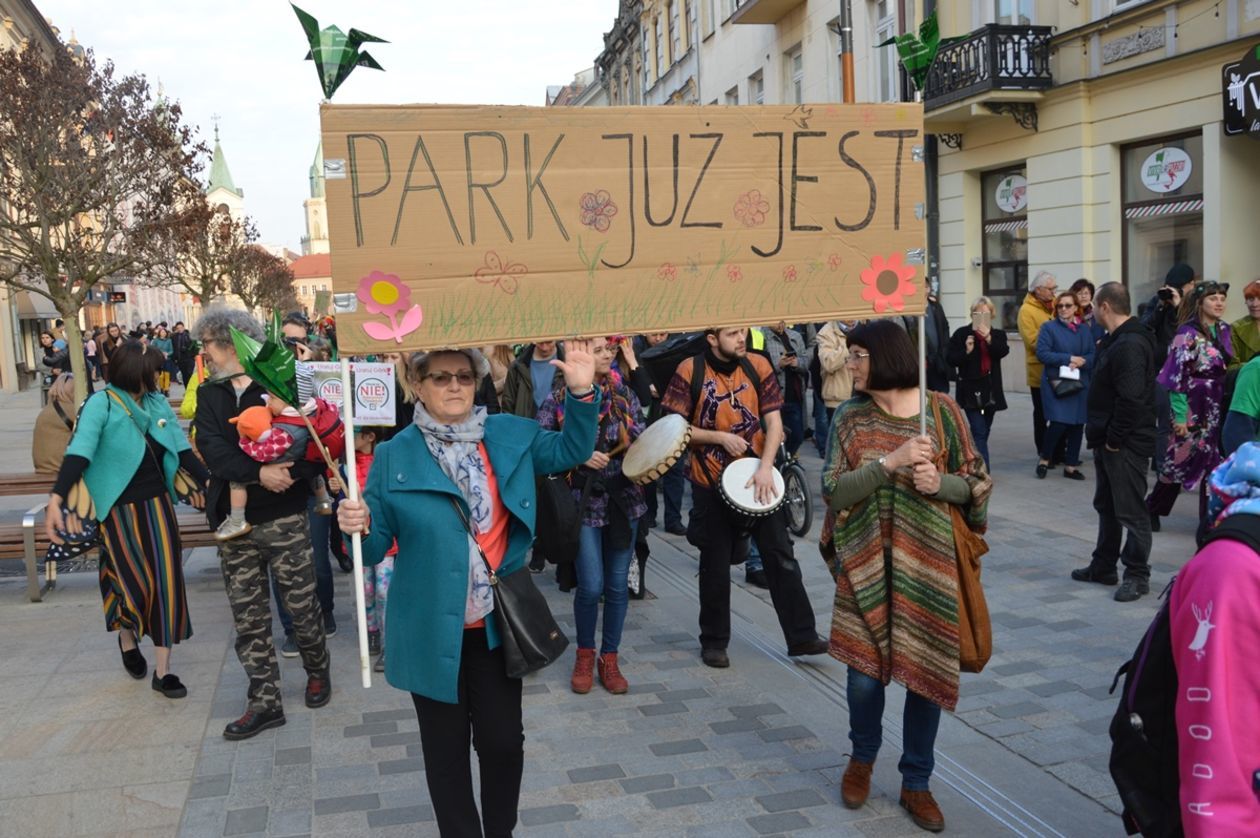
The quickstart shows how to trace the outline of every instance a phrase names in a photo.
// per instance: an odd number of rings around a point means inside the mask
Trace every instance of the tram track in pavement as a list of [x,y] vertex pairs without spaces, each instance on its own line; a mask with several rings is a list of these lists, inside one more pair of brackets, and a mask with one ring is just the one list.
[[[1015,834],[1029,838],[1066,838],[1065,834],[1052,826],[961,763],[938,750],[934,775],[999,824]],[[732,633],[846,713],[848,709],[844,685],[818,667],[798,664],[784,655],[779,645],[767,641],[754,619],[732,606]],[[697,602],[698,586],[693,576],[683,572],[672,562],[664,562],[659,559],[652,563],[654,576],[677,591]],[[902,745],[902,728],[899,720],[886,715],[883,721],[885,741],[899,751]],[[670,542],[656,536],[653,541],[677,556],[694,563],[694,559]]]

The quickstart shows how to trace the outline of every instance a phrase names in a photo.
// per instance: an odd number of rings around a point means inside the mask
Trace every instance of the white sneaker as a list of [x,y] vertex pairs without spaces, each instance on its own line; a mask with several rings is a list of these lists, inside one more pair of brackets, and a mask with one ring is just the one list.
[[248,523],[245,519],[234,520],[230,517],[223,521],[221,525],[217,528],[215,535],[216,540],[221,541],[231,540],[245,535],[252,531],[252,525]]

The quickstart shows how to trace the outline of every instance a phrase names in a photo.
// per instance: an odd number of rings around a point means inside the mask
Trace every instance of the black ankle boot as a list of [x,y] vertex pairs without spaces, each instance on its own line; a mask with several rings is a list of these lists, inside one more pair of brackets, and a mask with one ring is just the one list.
[[118,638],[119,647],[124,668],[132,677],[138,680],[143,679],[147,673],[147,662],[138,647],[131,650],[123,650],[121,642],[121,633]]
[[226,726],[223,733],[224,738],[230,740],[241,740],[250,738],[267,729],[284,725],[286,720],[281,706],[260,711],[248,710],[242,717]]

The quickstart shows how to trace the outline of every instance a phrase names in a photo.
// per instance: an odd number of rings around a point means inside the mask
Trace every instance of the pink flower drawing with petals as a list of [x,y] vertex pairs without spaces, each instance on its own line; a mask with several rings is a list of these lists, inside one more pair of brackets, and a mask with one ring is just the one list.
[[729,282],[736,283],[743,279],[743,275],[742,268],[738,265],[730,265],[727,269],[727,275]]
[[677,268],[671,263],[666,262],[661,265],[657,272],[657,276],[661,279],[668,281],[674,281],[677,276]]
[[[404,336],[417,330],[422,323],[423,317],[421,305],[410,305],[410,288],[395,275],[374,271],[361,278],[355,294],[369,314],[385,316],[389,322],[366,321],[362,325],[365,332],[375,340],[393,340],[400,344]],[[398,312],[405,312],[400,320]]]
[[788,283],[795,282],[798,277],[797,268],[793,265],[788,265],[783,269],[782,274],[783,280]]
[[485,256],[483,266],[475,271],[474,275],[477,282],[492,285],[509,295],[515,295],[519,289],[519,277],[526,275],[529,271],[525,265],[504,260],[494,251],[488,251]]
[[833,253],[829,255],[827,262],[829,269],[834,272],[839,270],[841,263],[841,256],[837,253]]
[[583,194],[579,202],[581,214],[580,219],[582,224],[602,233],[607,232],[611,224],[611,220],[617,213],[617,207],[612,201],[609,193],[602,189],[593,193],[589,192]]
[[740,196],[735,203],[733,210],[736,219],[748,227],[755,227],[764,223],[770,208],[769,202],[762,196],[759,190],[754,189]]

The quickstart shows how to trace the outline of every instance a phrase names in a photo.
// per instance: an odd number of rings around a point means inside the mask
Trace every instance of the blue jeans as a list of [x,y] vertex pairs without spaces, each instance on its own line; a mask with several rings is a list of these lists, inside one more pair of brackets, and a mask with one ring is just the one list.
[[789,455],[795,455],[804,441],[803,403],[784,402],[780,411],[784,428],[786,448]]
[[745,573],[750,573],[764,570],[764,564],[755,540],[749,538],[748,556],[744,563]]
[[616,549],[610,546],[611,528],[582,525],[577,560],[577,588],[574,600],[574,610],[578,648],[594,649],[599,600],[602,594],[604,601],[604,613],[600,654],[617,653],[628,606],[627,575],[633,552],[637,521],[630,523],[630,537],[624,549]]
[[974,442],[988,469],[990,462],[988,444],[988,439],[995,414],[992,408],[982,409],[967,408],[965,412]]
[[[934,767],[934,744],[939,726],[941,707],[915,693],[907,691],[903,717],[903,752],[898,768],[903,778],[903,785],[907,790],[920,791],[929,789],[929,780]],[[847,678],[847,702],[849,707],[850,737],[853,747],[853,759],[866,763],[874,763],[882,742],[882,718],[885,702],[885,686],[877,680],[849,666]]]
[[648,508],[647,517],[649,521],[656,521],[659,508],[658,491],[664,495],[664,525],[668,528],[683,528],[682,511],[686,458],[681,458],[668,469],[663,477],[645,487],[645,499]]
[[825,457],[831,419],[834,409],[828,408],[819,393],[815,392],[813,400],[814,441],[820,457]]
[[[316,584],[316,596],[323,614],[332,614],[334,607],[333,597],[334,591],[329,549],[329,542],[331,527],[331,516],[318,515],[314,512],[315,500],[313,496],[308,499],[308,515]],[[293,629],[292,619],[280,600],[280,593],[273,581],[271,586],[280,620],[286,635],[292,633]]]

